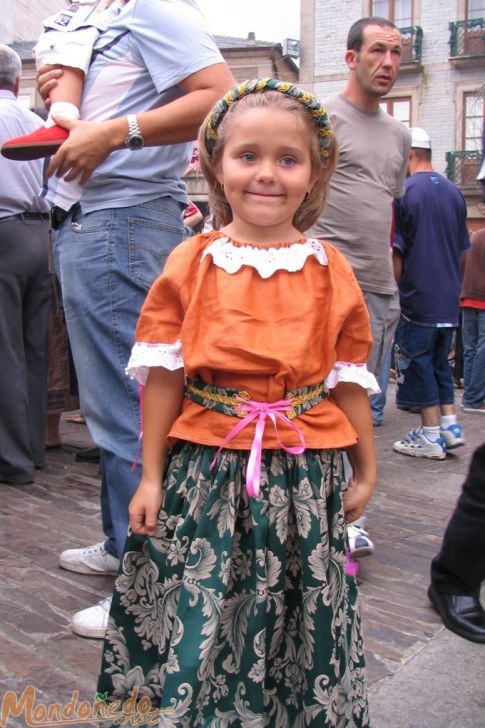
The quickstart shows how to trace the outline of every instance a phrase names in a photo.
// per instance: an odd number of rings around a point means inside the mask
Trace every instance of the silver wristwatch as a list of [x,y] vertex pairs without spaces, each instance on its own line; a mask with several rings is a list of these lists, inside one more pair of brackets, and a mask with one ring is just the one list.
[[127,115],[128,131],[128,135],[125,140],[125,144],[127,148],[133,151],[139,150],[143,148],[144,144],[144,139],[141,133],[138,123],[137,118],[135,114]]

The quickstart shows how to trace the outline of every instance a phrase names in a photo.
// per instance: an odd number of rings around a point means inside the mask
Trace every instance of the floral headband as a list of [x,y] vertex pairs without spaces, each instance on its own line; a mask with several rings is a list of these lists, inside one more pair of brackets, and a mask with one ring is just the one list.
[[269,91],[276,91],[290,96],[308,108],[319,133],[320,156],[321,164],[325,165],[333,144],[334,133],[329,121],[326,110],[318,101],[314,95],[290,83],[270,78],[245,81],[232,89],[215,105],[208,121],[205,133],[205,146],[210,158],[215,146],[218,135],[217,131],[226,113],[233,104],[242,98],[251,94]]

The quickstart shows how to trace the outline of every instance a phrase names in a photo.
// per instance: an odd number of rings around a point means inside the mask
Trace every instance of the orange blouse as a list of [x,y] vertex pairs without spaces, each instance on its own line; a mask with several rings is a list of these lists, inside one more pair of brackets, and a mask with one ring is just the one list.
[[[368,315],[361,291],[349,264],[335,248],[318,240],[268,246],[241,244],[231,240],[218,231],[197,235],[182,242],[169,256],[163,273],[153,284],[141,312],[136,332],[136,341],[127,371],[142,382],[150,366],[164,366],[171,370],[183,366],[188,377],[218,386],[246,390],[253,400],[268,402],[282,399],[286,392],[327,380],[329,386],[335,386],[336,380],[355,381],[377,392],[374,378],[364,367],[372,344]],[[346,417],[329,395],[326,399],[294,420],[304,435],[307,449],[349,447],[356,442],[356,434]],[[172,426],[170,437],[218,447],[238,419],[212,410],[185,398],[181,413]],[[251,449],[255,424],[250,424],[229,442],[230,449]],[[298,437],[285,423],[278,425],[284,445],[298,445]],[[279,448],[278,441],[270,424],[265,430],[263,448]]]

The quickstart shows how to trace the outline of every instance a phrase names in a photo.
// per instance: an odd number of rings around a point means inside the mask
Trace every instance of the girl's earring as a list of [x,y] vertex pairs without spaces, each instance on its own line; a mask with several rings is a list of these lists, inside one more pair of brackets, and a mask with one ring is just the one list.
[[219,183],[222,191],[224,192],[224,184],[225,183],[221,182]]
[[309,199],[310,195],[310,193],[311,192],[307,191],[304,197],[304,199],[305,201]]

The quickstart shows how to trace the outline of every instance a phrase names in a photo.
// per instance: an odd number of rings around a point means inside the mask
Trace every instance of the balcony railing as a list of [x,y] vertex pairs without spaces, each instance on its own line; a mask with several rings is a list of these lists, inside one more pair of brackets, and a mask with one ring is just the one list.
[[479,183],[476,179],[480,166],[482,153],[478,151],[455,151],[446,153],[446,160],[447,164],[446,171],[447,178],[459,187],[464,187],[469,188],[474,187],[479,188]]
[[449,46],[450,44],[450,58],[460,58],[481,56],[485,57],[485,17],[471,20],[452,22],[449,23],[450,35]]
[[420,64],[422,55],[423,31],[421,27],[417,26],[411,26],[413,27],[400,28],[400,31],[402,39],[402,46],[401,65]]

